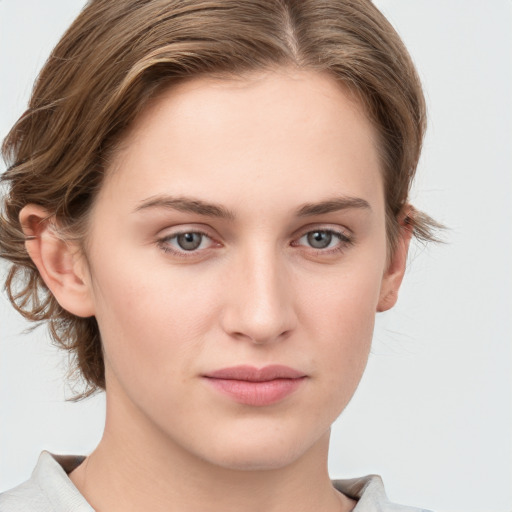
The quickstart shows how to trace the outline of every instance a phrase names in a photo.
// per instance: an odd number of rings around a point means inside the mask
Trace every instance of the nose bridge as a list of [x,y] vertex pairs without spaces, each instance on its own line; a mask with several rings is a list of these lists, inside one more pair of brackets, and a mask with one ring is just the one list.
[[290,286],[290,282],[287,278],[287,271],[285,263],[278,250],[270,244],[260,244],[248,247],[237,257],[232,266],[230,284],[231,290],[229,294],[230,298],[225,315],[225,330],[231,334],[249,339],[256,343],[264,343],[277,340],[294,327],[295,321]]

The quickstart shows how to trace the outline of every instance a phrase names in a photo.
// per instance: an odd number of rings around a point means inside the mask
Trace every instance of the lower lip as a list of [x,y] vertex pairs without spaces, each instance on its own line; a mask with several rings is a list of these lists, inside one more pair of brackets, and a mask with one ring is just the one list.
[[252,406],[264,406],[274,404],[282,400],[296,391],[305,379],[305,377],[292,379],[276,379],[267,381],[259,382],[225,379],[207,378],[208,383],[217,390],[233,399],[239,403]]

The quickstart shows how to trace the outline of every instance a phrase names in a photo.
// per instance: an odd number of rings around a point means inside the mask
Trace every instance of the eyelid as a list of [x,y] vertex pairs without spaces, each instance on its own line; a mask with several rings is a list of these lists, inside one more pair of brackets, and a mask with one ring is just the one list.
[[341,237],[346,239],[353,240],[354,235],[351,230],[342,226],[338,225],[326,224],[311,224],[300,228],[302,229],[297,230],[295,235],[293,236],[294,240],[300,238],[309,233],[316,231],[330,232],[334,234],[340,235]]
[[174,225],[169,225],[162,229],[160,229],[156,235],[156,238],[161,239],[166,239],[183,234],[190,233],[198,233],[208,237],[215,240],[219,238],[219,237],[213,229],[206,225],[197,223],[191,223],[189,224],[182,223]]

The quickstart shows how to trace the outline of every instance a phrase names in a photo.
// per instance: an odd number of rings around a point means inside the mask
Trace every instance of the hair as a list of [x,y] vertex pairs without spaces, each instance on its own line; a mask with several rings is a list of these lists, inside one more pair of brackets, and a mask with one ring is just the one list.
[[[61,307],[46,286],[25,248],[25,237],[19,222],[19,211],[30,202],[43,206],[64,235],[82,241],[87,234],[87,218],[117,144],[150,100],[177,81],[206,75],[241,76],[252,71],[274,69],[279,66],[291,66],[328,74],[353,93],[364,108],[378,133],[386,204],[386,229],[390,250],[396,246],[403,212],[417,165],[426,126],[425,103],[420,82],[411,59],[398,34],[370,0],[90,0],[57,45],[38,77],[27,109],[4,140],[2,152],[8,168],[1,178],[6,190],[0,218],[0,256],[11,262],[5,285],[11,302],[22,315],[35,322],[48,321],[51,334],[56,343],[69,351],[78,374],[85,381],[86,389],[78,399],[105,387],[104,363],[100,335],[95,317],[79,318]],[[435,239],[434,229],[439,226],[427,215],[412,209],[406,220],[416,237],[424,241]]]

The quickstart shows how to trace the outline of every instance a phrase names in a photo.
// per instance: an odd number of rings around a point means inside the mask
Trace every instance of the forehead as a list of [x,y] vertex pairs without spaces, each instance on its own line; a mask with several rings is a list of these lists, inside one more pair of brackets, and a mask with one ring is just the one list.
[[206,200],[244,204],[245,200],[258,198],[284,205],[288,196],[296,203],[308,203],[327,195],[358,195],[372,202],[382,203],[382,188],[375,130],[361,107],[341,85],[327,75],[314,72],[284,69],[234,78],[197,78],[169,88],[152,101],[138,118],[125,138],[111,165],[104,188],[118,196],[121,192],[133,203],[147,197],[168,193],[174,195],[199,195]]

